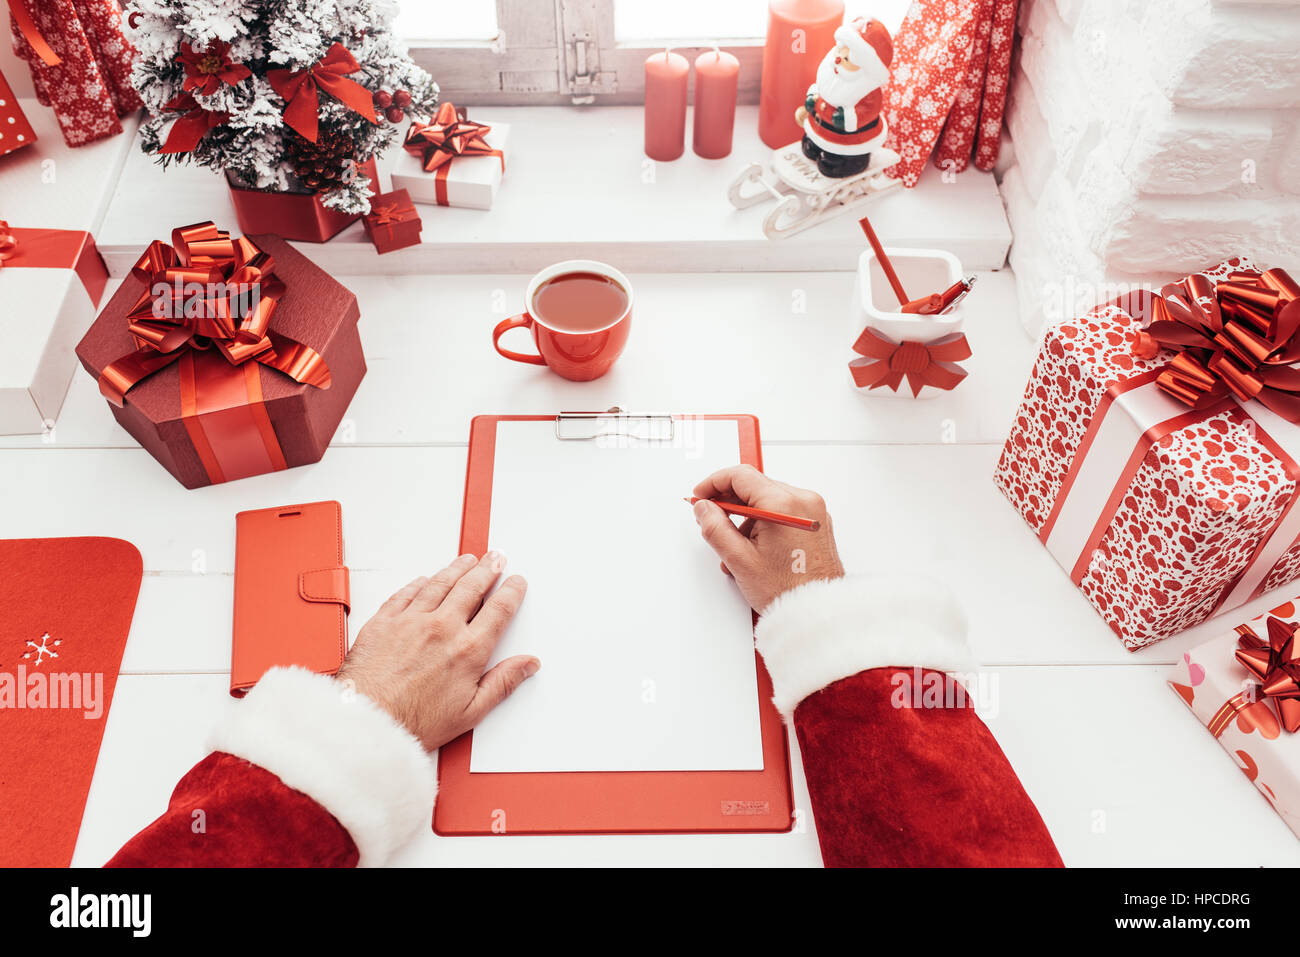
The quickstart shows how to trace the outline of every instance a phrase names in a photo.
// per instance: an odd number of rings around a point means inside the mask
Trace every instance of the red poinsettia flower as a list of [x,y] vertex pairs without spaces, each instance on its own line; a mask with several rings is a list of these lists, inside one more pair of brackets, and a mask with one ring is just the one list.
[[204,52],[197,51],[189,42],[181,42],[181,52],[174,60],[183,63],[187,76],[183,86],[184,91],[194,91],[206,96],[215,93],[222,83],[235,85],[252,74],[245,65],[233,63],[229,56],[230,45],[222,41],[213,41]]

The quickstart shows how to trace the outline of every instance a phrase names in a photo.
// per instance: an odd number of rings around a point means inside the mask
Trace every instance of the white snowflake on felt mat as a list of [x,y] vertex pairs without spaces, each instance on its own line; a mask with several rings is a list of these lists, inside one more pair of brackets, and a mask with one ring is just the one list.
[[[47,633],[41,636],[40,643],[30,640],[25,645],[34,650],[23,654],[23,659],[31,659],[35,653],[36,658],[35,665],[40,666],[45,657],[58,658],[59,654],[51,648],[51,636]],[[53,639],[52,646],[56,647],[62,644],[62,639]]]

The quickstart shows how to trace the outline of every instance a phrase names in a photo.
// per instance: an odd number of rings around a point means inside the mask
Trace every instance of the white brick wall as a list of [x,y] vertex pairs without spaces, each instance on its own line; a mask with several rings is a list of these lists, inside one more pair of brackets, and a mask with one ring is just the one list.
[[1088,289],[1105,298],[1113,285],[1169,279],[1238,253],[1300,272],[1300,1],[1280,0],[1021,0],[1018,48],[1007,115],[1015,162],[1002,177],[1002,192],[1015,237],[1009,261],[1017,274],[1023,324],[1035,336],[1063,308],[1088,307]]

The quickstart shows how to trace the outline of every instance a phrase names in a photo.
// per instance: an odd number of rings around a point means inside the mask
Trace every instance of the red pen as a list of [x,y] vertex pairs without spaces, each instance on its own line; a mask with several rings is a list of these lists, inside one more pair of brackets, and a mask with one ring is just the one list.
[[762,520],[789,527],[807,531],[817,531],[820,527],[819,521],[770,511],[762,509],[719,501],[694,497],[688,497],[683,500],[693,505],[701,500],[710,501],[726,513]]

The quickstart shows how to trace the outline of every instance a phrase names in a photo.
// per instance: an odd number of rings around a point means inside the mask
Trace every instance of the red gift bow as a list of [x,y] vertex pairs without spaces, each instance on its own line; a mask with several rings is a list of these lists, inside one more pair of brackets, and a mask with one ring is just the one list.
[[[210,221],[173,230],[171,246],[155,239],[131,271],[146,286],[128,313],[129,328],[138,349],[110,363],[99,375],[99,390],[111,402],[121,407],[130,388],[193,350],[204,350],[215,346],[232,367],[253,360],[283,373],[296,381],[327,390],[332,380],[324,359],[313,349],[271,329],[270,322],[285,285],[274,274],[274,260],[244,236],[234,240]],[[196,303],[194,298],[194,283],[201,284],[204,298]],[[256,303],[249,307],[247,290],[257,289]],[[161,300],[170,299],[170,309],[157,308]]]
[[1292,423],[1300,423],[1300,370],[1291,367],[1300,357],[1300,287],[1283,269],[1270,269],[1262,273],[1234,272],[1227,281],[1213,282],[1201,273],[1163,287],[1152,301],[1151,320],[1132,346],[1136,354],[1152,359],[1160,346],[1178,352],[1156,379],[1160,389],[1189,406],[1201,409],[1231,394],[1241,401],[1255,400]]
[[394,225],[410,221],[419,217],[413,205],[409,203],[404,205],[397,201],[393,201],[373,208],[368,217],[373,227],[384,226],[388,228],[388,237],[392,238]]
[[303,70],[276,69],[268,72],[267,79],[271,86],[287,103],[283,118],[286,124],[310,141],[316,142],[318,137],[319,111],[319,89],[323,89],[353,111],[375,124],[379,122],[373,108],[373,95],[363,86],[345,75],[360,71],[361,67],[353,56],[341,43],[335,42],[317,63]]
[[7,260],[14,258],[17,254],[18,241],[10,229],[7,221],[0,220],[0,268],[2,268]]
[[1235,653],[1236,658],[1258,682],[1258,692],[1274,703],[1283,728],[1290,733],[1300,729],[1300,642],[1295,641],[1300,625],[1289,623],[1270,615],[1267,620],[1268,642],[1264,642],[1248,627],[1239,630],[1238,649]]
[[425,172],[433,172],[458,157],[491,155],[500,158],[504,171],[504,156],[502,151],[492,149],[483,139],[491,130],[491,126],[470,121],[460,116],[452,103],[444,102],[440,106],[432,122],[424,125],[414,121],[408,129],[403,148],[420,158]]
[[176,119],[169,133],[166,141],[159,149],[159,153],[166,154],[189,152],[196,148],[201,139],[209,130],[225,124],[229,118],[229,114],[208,110],[200,105],[191,93],[182,93],[167,103],[164,108],[170,111],[179,111],[185,114]]
[[893,341],[867,326],[853,346],[853,350],[866,358],[852,360],[849,365],[855,383],[859,388],[887,386],[896,392],[905,376],[915,398],[924,386],[950,391],[968,374],[954,363],[969,358],[972,354],[964,333],[954,333],[926,343],[911,340]]

